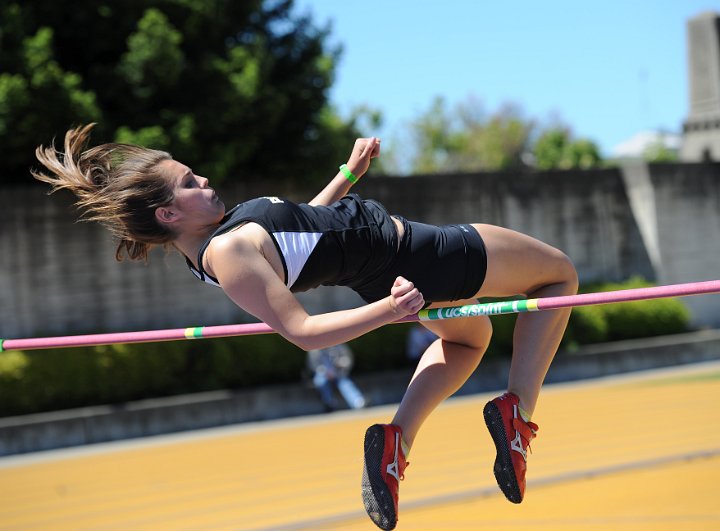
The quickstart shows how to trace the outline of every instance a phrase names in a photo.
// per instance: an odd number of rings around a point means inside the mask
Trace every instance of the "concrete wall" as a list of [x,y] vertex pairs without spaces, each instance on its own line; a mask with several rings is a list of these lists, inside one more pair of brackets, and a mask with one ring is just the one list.
[[[564,250],[574,261],[584,282],[624,279],[636,274],[667,284],[720,278],[720,164],[684,164],[577,172],[549,172],[422,176],[409,178],[367,178],[356,189],[363,196],[379,199],[393,212],[430,223],[483,222],[498,224],[533,235]],[[70,195],[59,193],[48,200],[43,186],[2,190],[0,202],[0,337],[9,338],[51,334],[115,331],[232,323],[248,319],[218,289],[202,284],[190,275],[177,253],[155,252],[148,265],[114,261],[114,243],[103,228],[91,223],[75,223],[76,216]],[[328,287],[300,297],[311,313],[352,306],[361,302],[349,289]],[[720,295],[686,299],[695,313],[696,324],[720,325]],[[279,189],[238,187],[220,190],[227,203],[261,195],[283,195]],[[301,195],[287,194],[297,200],[308,200],[314,191]]]
[[[654,203],[655,216],[654,227],[657,244],[658,263],[655,269],[657,283],[662,284],[671,284],[695,281],[720,279],[720,164],[659,164],[651,166],[649,173],[652,196],[647,198],[647,204]],[[720,295],[707,295],[683,299],[693,312],[695,325],[720,326]],[[651,219],[649,231],[653,229]]]

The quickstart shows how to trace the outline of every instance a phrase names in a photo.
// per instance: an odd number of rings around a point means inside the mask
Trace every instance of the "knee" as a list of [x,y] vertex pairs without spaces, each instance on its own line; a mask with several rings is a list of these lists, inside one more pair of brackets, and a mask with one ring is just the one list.
[[578,276],[575,266],[566,254],[554,248],[547,257],[543,269],[544,273],[540,281],[532,286],[525,294],[529,297],[534,296],[539,291],[552,287],[553,295],[573,295],[577,293],[579,285]]
[[454,337],[442,338],[448,341],[453,342],[469,348],[478,352],[481,356],[487,349],[490,342],[493,330],[491,321],[488,316],[477,316],[479,317],[463,318],[464,322],[462,333],[458,334]]
[[438,336],[443,341],[469,348],[483,354],[489,345],[493,330],[490,318],[487,316],[478,316],[476,317],[466,317],[452,320],[424,322],[423,324]]
[[479,316],[476,318],[471,318],[468,326],[469,332],[469,336],[466,342],[467,346],[484,353],[490,342],[493,330],[490,318],[487,316]]
[[558,250],[559,255],[557,269],[558,267],[558,273],[564,288],[564,291],[569,295],[573,295],[577,293],[579,285],[578,273],[571,259],[565,254],[559,251]]

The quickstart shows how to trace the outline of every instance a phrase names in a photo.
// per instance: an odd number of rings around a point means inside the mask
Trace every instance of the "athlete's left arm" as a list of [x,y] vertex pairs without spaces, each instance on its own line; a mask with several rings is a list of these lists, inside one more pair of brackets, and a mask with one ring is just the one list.
[[[371,160],[380,155],[380,140],[374,137],[372,138],[361,138],[356,140],[350,157],[347,163],[348,170],[359,179],[365,174],[369,167]],[[348,193],[353,184],[340,170],[336,175],[320,193],[307,204],[312,206],[319,205],[329,205],[337,201]]]

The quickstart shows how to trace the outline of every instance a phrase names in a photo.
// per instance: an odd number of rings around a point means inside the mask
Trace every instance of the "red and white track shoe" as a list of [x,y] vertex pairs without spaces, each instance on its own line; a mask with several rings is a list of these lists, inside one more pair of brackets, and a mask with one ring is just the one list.
[[362,497],[365,508],[372,521],[383,530],[391,530],[395,528],[398,518],[398,501],[399,483],[404,477],[404,471],[408,464],[403,453],[401,442],[402,434],[401,429],[394,425],[382,425],[376,424],[367,429],[364,441],[364,463],[362,481]]
[[519,412],[519,400],[516,395],[508,392],[486,404],[483,411],[486,424],[496,448],[496,459],[494,465],[494,475],[500,488],[508,500],[514,503],[519,503],[523,500],[526,482],[525,478],[527,466],[527,450],[531,442],[536,436],[539,427],[531,422],[525,422]]

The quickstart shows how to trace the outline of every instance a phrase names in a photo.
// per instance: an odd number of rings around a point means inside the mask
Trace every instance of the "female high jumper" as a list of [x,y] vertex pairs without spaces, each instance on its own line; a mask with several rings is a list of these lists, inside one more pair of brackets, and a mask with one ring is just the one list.
[[[577,292],[577,274],[569,258],[559,250],[523,234],[488,224],[427,225],[389,214],[381,204],[348,192],[380,153],[380,140],[373,138],[357,139],[347,162],[319,194],[305,205],[274,197],[253,198],[228,210],[205,178],[164,152],[132,145],[112,143],[88,147],[92,124],[67,131],[62,153],[53,146],[39,146],[35,154],[46,170],[33,171],[34,177],[51,185],[53,191],[65,188],[75,193],[85,218],[103,223],[119,240],[116,259],[145,260],[154,246],[172,247],[184,255],[194,276],[219,287],[239,306],[306,351],[346,342],[423,308],[473,303],[475,298],[523,295],[532,298],[571,295]],[[391,423],[371,425],[365,433],[362,496],[368,515],[381,529],[393,529],[397,523],[399,481],[403,479],[409,451],[423,422],[439,403],[457,391],[478,366],[493,332],[487,316],[421,323],[438,336],[423,355]],[[566,327],[570,308],[517,315],[507,392],[486,404],[483,416],[497,451],[493,472],[500,488],[510,502],[520,503],[524,497],[527,448],[539,428],[530,420],[545,376]],[[292,294],[322,285],[350,286],[367,304],[347,310],[310,316]]]

